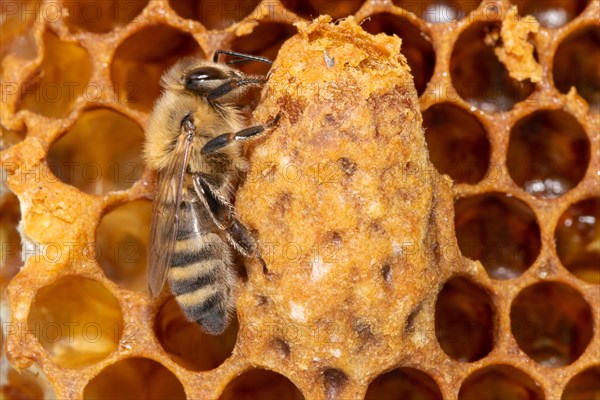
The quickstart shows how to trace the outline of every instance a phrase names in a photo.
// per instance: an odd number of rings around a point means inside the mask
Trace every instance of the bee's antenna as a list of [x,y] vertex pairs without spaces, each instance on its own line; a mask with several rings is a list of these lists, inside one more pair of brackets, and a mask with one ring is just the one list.
[[271,65],[272,61],[267,58],[263,57],[246,54],[227,50],[216,50],[213,58],[213,62],[217,63],[219,58],[220,54],[228,55],[240,58],[239,59],[226,62],[226,64],[237,64],[247,62],[256,61],[265,63]]

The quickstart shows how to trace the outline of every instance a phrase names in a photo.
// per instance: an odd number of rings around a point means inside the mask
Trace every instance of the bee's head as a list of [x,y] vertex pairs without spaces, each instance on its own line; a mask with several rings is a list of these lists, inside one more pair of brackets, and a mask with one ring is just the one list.
[[182,76],[182,83],[185,90],[204,98],[208,97],[225,84],[224,88],[229,86],[227,82],[232,82],[245,79],[242,73],[224,65],[213,63],[207,63],[207,64],[195,67],[187,72]]
[[172,69],[167,72],[163,78],[163,87],[174,89],[198,96],[211,102],[222,103],[232,103],[237,101],[249,88],[254,87],[261,86],[265,83],[265,78],[258,76],[249,76],[236,69],[224,64],[196,59],[184,59],[177,63]]

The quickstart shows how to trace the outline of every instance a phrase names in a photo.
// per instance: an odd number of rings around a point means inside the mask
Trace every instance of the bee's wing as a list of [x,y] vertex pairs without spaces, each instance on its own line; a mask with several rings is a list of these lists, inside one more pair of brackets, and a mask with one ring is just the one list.
[[192,135],[181,134],[176,144],[172,159],[166,169],[158,173],[153,207],[148,256],[148,281],[150,292],[153,297],[157,297],[164,285],[173,254],[179,222],[180,205],[181,201],[183,182],[192,146]]

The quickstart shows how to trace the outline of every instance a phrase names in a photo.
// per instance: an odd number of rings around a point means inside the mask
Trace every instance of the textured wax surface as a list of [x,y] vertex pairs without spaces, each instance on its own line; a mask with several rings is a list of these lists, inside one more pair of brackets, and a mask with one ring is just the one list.
[[[299,34],[285,43],[274,66],[264,98],[254,115],[257,120],[267,120],[280,111],[282,118],[276,129],[253,147],[250,157],[252,168],[245,184],[238,193],[237,205],[241,218],[257,233],[268,273],[255,266],[249,276],[248,289],[240,299],[240,310],[261,310],[253,313],[239,312],[241,338],[250,340],[259,332],[275,331],[260,345],[249,346],[247,356],[259,362],[263,354],[279,355],[286,364],[285,371],[313,397],[354,398],[365,394],[365,383],[408,356],[426,350],[435,354],[432,313],[434,297],[446,272],[447,262],[441,262],[439,246],[444,243],[449,256],[454,251],[456,269],[461,265],[458,249],[447,228],[451,219],[450,181],[442,179],[429,164],[417,96],[405,58],[400,53],[400,40],[383,35],[370,36],[350,19],[333,26],[324,19],[312,25],[298,25]],[[277,362],[269,367],[279,370]]]

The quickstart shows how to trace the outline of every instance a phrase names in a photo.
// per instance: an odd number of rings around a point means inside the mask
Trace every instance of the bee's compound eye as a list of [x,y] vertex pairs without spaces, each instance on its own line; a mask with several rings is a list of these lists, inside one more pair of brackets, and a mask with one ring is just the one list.
[[189,72],[186,76],[186,82],[192,82],[196,83],[209,80],[221,80],[226,78],[225,73],[221,70],[217,68],[213,67],[200,67]]

